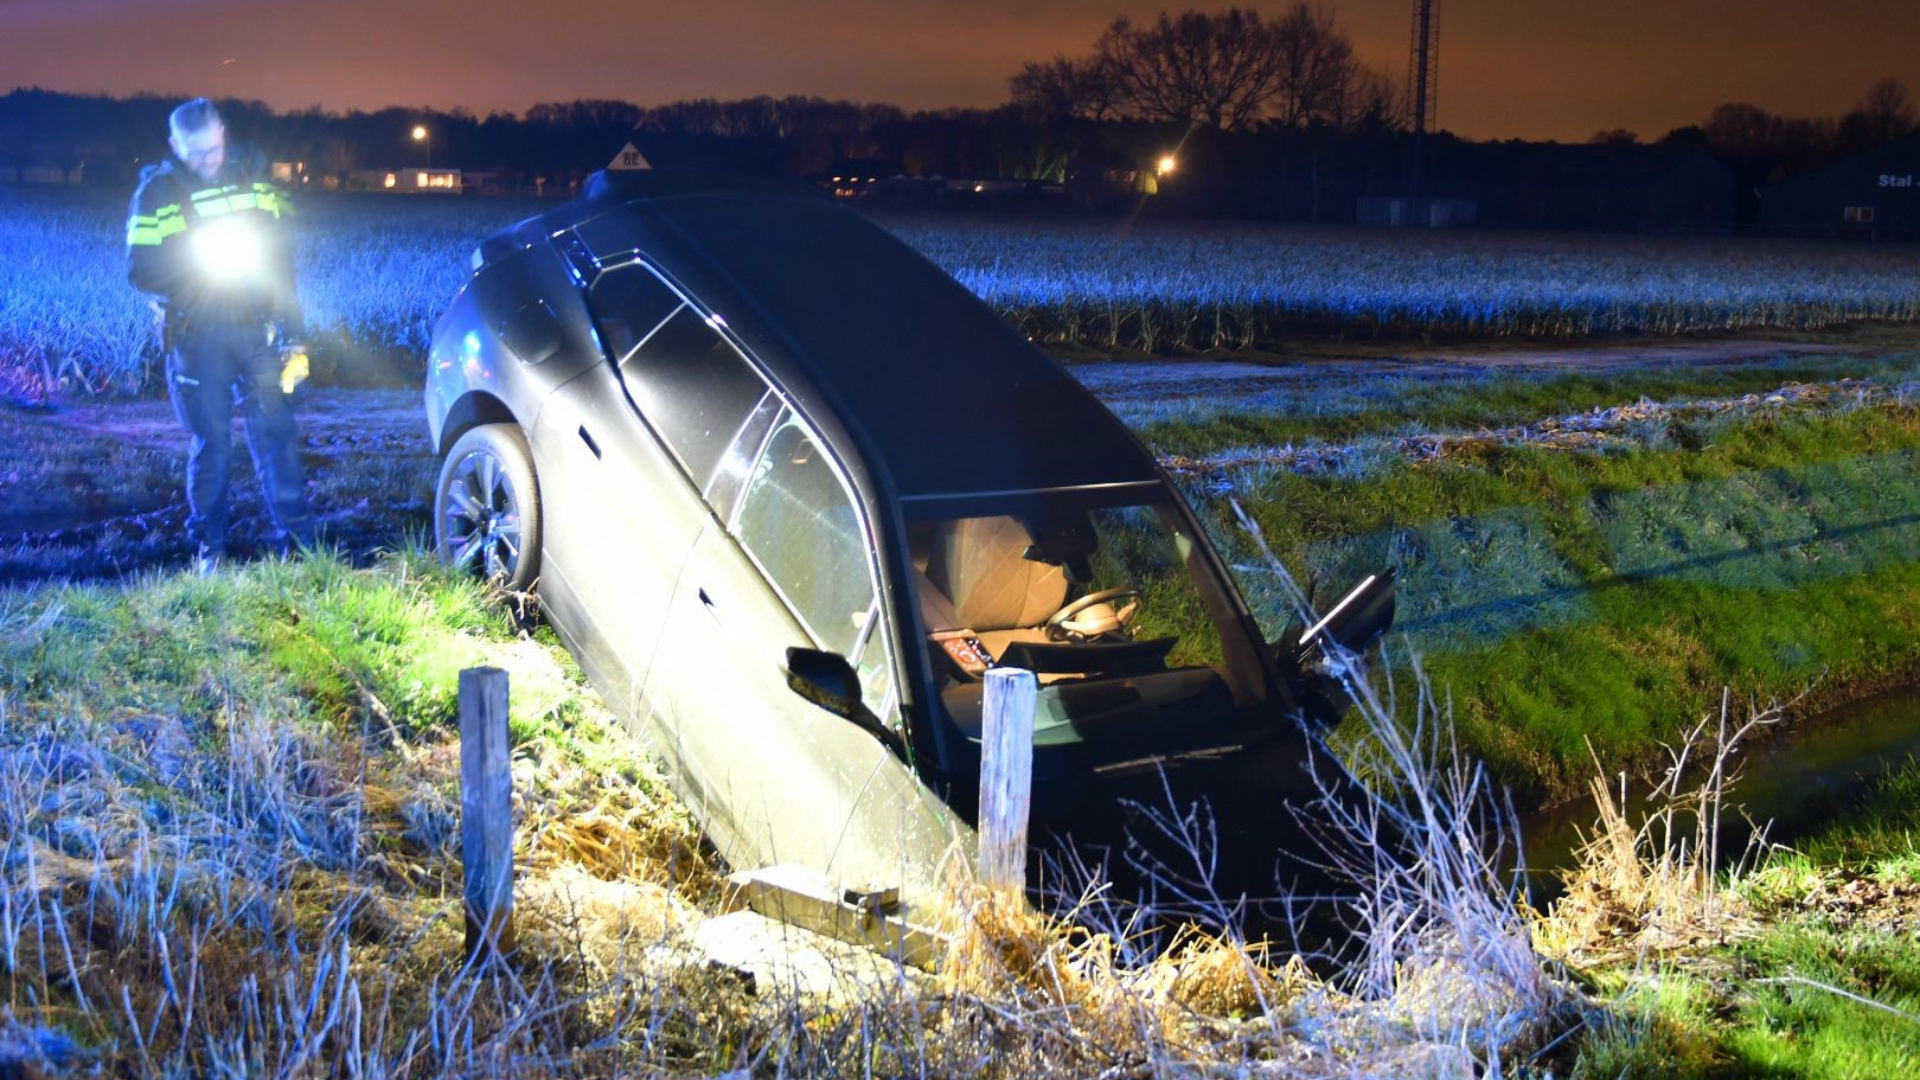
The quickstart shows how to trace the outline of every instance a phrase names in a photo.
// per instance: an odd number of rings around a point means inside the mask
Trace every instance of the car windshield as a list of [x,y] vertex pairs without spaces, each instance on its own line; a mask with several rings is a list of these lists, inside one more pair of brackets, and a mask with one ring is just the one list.
[[[993,507],[968,504],[960,514],[926,516],[909,522],[908,535],[923,633],[949,715],[966,730],[977,714],[980,682],[989,666],[1009,666],[1034,671],[1043,688],[1040,726],[1045,728],[1051,699],[1087,698],[1095,685],[1158,686],[1167,694],[1203,696],[1229,707],[1263,695],[1255,646],[1249,644],[1231,594],[1212,569],[1201,540],[1170,504],[1101,505],[1065,497]],[[1050,712],[1060,726],[1078,728],[1064,705]]]

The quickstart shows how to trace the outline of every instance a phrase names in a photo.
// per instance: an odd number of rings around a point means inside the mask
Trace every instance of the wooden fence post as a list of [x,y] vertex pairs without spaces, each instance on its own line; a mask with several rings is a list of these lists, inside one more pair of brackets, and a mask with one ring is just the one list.
[[979,880],[989,888],[1024,897],[1028,824],[1030,808],[1034,718],[1037,699],[1037,680],[1032,672],[1014,668],[993,668],[984,675],[982,758],[979,795]]
[[496,668],[467,668],[460,673],[458,694],[461,738],[463,862],[467,953],[471,957],[484,950],[502,954],[512,948],[513,863],[512,780],[508,731],[509,673]]

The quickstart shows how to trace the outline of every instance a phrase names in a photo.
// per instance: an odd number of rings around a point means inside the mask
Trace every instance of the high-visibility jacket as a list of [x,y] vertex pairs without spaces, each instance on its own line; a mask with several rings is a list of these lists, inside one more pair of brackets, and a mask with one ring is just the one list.
[[[174,157],[144,169],[131,203],[127,228],[128,277],[134,287],[164,303],[170,322],[276,323],[284,335],[297,338],[305,333],[301,309],[296,297],[290,222],[291,206],[285,194],[266,180],[264,156],[245,147],[230,147],[228,159],[211,182],[203,180]],[[201,266],[193,253],[193,230],[226,218],[237,218],[257,232],[262,254],[259,272],[242,281],[218,280]]]

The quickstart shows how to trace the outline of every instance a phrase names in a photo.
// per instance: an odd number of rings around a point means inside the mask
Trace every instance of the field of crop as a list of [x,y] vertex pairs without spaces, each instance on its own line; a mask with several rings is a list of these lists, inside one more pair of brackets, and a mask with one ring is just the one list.
[[[1330,226],[1264,226],[879,214],[876,218],[957,277],[1034,338],[1052,346],[1150,352],[1261,348],[1335,337],[1572,337],[1597,334],[1676,334],[1743,329],[1804,330],[1860,321],[1920,321],[1920,250],[1894,245],[1489,233],[1415,234]],[[458,286],[478,237],[541,208],[533,201],[339,196],[303,200],[301,275],[323,375],[364,382],[417,377],[432,323]],[[120,192],[0,188],[0,385],[20,394],[48,384],[135,388],[149,379],[154,358],[145,307],[123,281],[124,197]]]
[[1038,339],[1150,351],[1253,347],[1301,334],[1569,337],[1599,333],[1671,334],[1746,328],[1816,328],[1865,319],[1909,321],[1920,317],[1920,253],[1908,247],[1511,233],[1423,233],[1334,227],[1149,222],[1122,229],[1111,222],[1043,220],[971,228],[952,217],[885,217],[881,220]]
[[[125,282],[125,195],[88,189],[75,192],[0,187],[0,389],[25,397],[47,384],[133,391],[150,383],[158,360],[147,304]],[[345,199],[307,203],[300,220],[300,292],[316,337],[318,373],[378,382],[419,375],[433,321],[458,288],[478,237],[539,209],[533,202],[480,200],[406,205]]]

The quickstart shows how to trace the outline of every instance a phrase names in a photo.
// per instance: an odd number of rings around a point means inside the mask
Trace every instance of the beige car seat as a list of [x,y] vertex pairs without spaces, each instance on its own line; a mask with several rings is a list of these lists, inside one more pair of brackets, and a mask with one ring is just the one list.
[[1047,636],[1042,624],[1063,605],[1070,586],[1061,567],[1023,557],[1033,538],[1015,518],[1003,517],[968,518],[942,524],[932,530],[920,584],[922,614],[930,631],[970,629],[996,658],[1014,641],[1045,643]]

